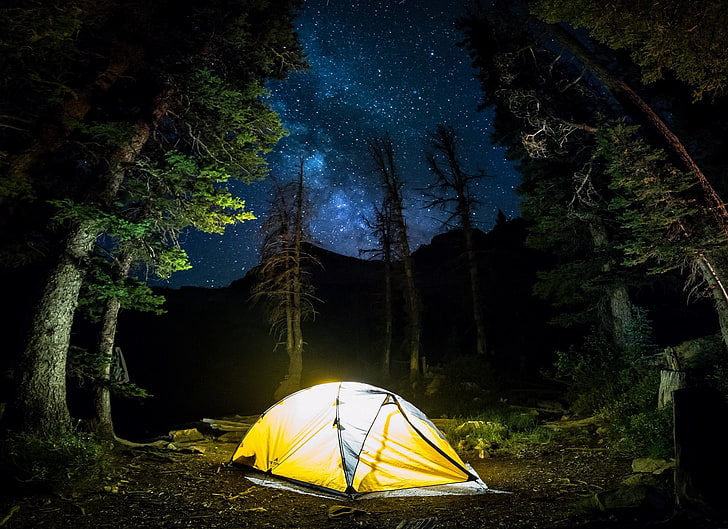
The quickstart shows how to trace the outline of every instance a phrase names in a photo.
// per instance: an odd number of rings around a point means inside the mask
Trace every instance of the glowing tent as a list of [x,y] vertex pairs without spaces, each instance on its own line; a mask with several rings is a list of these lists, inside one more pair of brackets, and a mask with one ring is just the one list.
[[243,438],[232,456],[232,462],[249,466],[266,473],[311,486],[352,496],[365,493],[460,483],[479,480],[478,476],[464,463],[434,424],[416,407],[392,392],[362,383],[338,382],[323,384],[299,391],[283,399],[264,412]]

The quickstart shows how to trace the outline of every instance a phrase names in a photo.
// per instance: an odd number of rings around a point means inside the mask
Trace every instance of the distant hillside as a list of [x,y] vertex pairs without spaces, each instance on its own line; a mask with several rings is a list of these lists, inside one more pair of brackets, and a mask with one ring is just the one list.
[[[160,316],[132,313],[122,315],[117,340],[125,355],[133,381],[157,396],[144,402],[127,402],[117,405],[120,414],[132,418],[140,425],[148,418],[160,415],[175,423],[211,414],[258,413],[271,404],[271,396],[286,367],[285,348],[276,350],[261,307],[253,307],[249,300],[254,271],[226,288],[216,289],[185,287],[178,290],[160,289],[167,299],[167,313]],[[347,378],[377,383],[382,341],[383,263],[357,259],[314,247],[310,249],[322,265],[310,270],[318,299],[316,320],[305,323],[304,385],[330,380]],[[538,261],[535,253],[522,247],[523,228],[516,222],[488,234],[476,233],[489,327],[493,361],[501,369],[522,374],[534,373],[549,357],[552,330],[546,326],[547,306],[532,299],[530,291]],[[449,363],[462,356],[472,356],[474,340],[467,275],[462,248],[462,233],[455,231],[438,236],[414,253],[417,280],[422,292],[424,322],[422,352],[430,365]],[[393,375],[406,375],[407,359],[400,351],[407,330],[401,295],[397,295]]]

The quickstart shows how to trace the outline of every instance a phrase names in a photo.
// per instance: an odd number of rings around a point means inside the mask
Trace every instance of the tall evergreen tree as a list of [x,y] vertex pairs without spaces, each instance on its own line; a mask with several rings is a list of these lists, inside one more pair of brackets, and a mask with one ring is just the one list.
[[587,0],[538,0],[532,4],[533,13],[550,23],[568,22],[577,28],[586,28],[593,38],[615,50],[625,49],[642,71],[642,79],[646,84],[664,78],[667,70],[692,87],[696,100],[705,96],[714,97],[724,94],[728,83],[728,62],[725,57],[728,44],[728,14],[722,1],[714,0],[686,3],[679,0],[670,0],[657,3],[613,0],[596,4]]
[[[72,30],[59,39],[76,53],[68,53],[63,74],[49,65],[55,58],[49,53],[24,63],[21,38],[2,36],[1,42],[14,52],[9,85],[26,84],[39,95],[46,84],[60,87],[56,98],[40,112],[23,111],[23,100],[10,110],[33,124],[4,142],[5,164],[2,177],[3,198],[53,200],[58,208],[55,217],[68,235],[60,245],[54,232],[44,232],[62,256],[47,280],[22,358],[17,397],[11,410],[19,429],[51,436],[69,429],[70,421],[65,400],[65,367],[71,326],[94,243],[115,221],[124,219],[125,187],[136,167],[154,168],[155,174],[165,173],[167,185],[180,192],[176,197],[175,215],[198,227],[217,225],[223,217],[235,221],[245,217],[244,204],[227,190],[225,184],[230,178],[247,180],[265,175],[266,168],[263,156],[284,133],[276,116],[265,104],[259,79],[284,75],[291,68],[302,67],[302,56],[292,28],[293,2],[282,0],[263,6],[255,2],[232,3],[221,0],[201,7],[193,3],[93,2],[71,8],[49,9],[53,20],[59,12],[73,18]],[[33,4],[1,13],[6,18],[32,18],[45,8]],[[159,219],[153,215],[139,224],[153,231]],[[37,83],[39,73],[48,76]]]
[[539,42],[540,31],[536,22],[517,18],[525,15],[513,5],[500,3],[501,10],[482,11],[472,10],[458,22],[466,37],[463,44],[470,50],[484,94],[483,105],[494,106],[496,115],[494,139],[508,147],[509,156],[519,161],[522,183],[519,189],[523,196],[521,211],[530,223],[529,244],[536,248],[553,252],[559,256],[558,265],[552,270],[541,272],[537,292],[551,301],[564,312],[558,321],[565,325],[581,324],[598,325],[618,344],[624,344],[624,329],[629,327],[632,313],[628,292],[629,273],[622,268],[614,247],[618,234],[614,229],[613,214],[607,207],[611,192],[600,166],[591,160],[598,115],[612,112],[611,102],[599,96],[580,66],[564,60],[550,47]]

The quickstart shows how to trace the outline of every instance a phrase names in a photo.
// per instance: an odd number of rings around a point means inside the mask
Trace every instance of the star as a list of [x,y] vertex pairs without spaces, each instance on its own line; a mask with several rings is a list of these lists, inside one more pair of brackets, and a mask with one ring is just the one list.
[[385,0],[370,0],[366,2],[305,0],[296,28],[312,69],[293,73],[286,80],[267,83],[271,94],[269,102],[279,115],[290,134],[279,143],[269,158],[272,179],[239,187],[239,192],[259,220],[230,228],[221,236],[190,232],[183,241],[195,268],[175,274],[166,285],[172,287],[187,286],[225,287],[258,264],[261,243],[260,223],[268,207],[273,181],[285,182],[297,176],[299,160],[304,159],[304,182],[314,205],[308,220],[316,245],[345,255],[358,256],[360,250],[374,248],[375,242],[363,219],[373,217],[374,206],[382,199],[366,141],[389,133],[393,140],[398,169],[405,183],[404,196],[412,250],[429,241],[444,229],[445,212],[426,209],[422,191],[432,179],[425,157],[425,135],[440,123],[453,125],[458,135],[462,166],[471,173],[482,169],[490,178],[480,180],[474,189],[482,205],[476,216],[476,225],[487,232],[493,225],[499,208],[509,217],[518,216],[518,173],[498,146],[492,146],[488,138],[493,114],[477,110],[482,96],[465,50],[456,46],[460,36],[454,28],[454,20],[464,12],[468,0],[421,0],[416,3]]

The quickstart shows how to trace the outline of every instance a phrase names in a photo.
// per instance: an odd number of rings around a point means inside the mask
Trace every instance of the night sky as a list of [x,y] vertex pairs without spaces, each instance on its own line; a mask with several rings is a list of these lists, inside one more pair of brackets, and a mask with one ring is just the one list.
[[[366,141],[389,132],[393,141],[398,169],[405,183],[406,214],[413,250],[443,230],[444,213],[422,208],[427,201],[422,191],[432,179],[424,154],[426,132],[441,123],[452,125],[459,136],[458,148],[464,168],[471,173],[482,170],[490,177],[480,179],[475,192],[482,204],[476,219],[479,228],[489,231],[500,208],[509,217],[518,216],[518,201],[514,191],[519,177],[500,149],[488,141],[491,114],[476,110],[482,96],[466,51],[456,45],[463,36],[453,28],[454,20],[463,13],[468,0],[304,0],[304,8],[297,20],[298,33],[312,70],[293,74],[284,82],[269,83],[270,101],[290,133],[269,157],[272,176],[282,182],[296,178],[298,159],[305,158],[305,182],[315,207],[309,220],[315,244],[344,255],[359,256],[359,250],[376,247],[362,218],[372,218],[373,205],[382,200]],[[164,285],[176,288],[182,286],[225,287],[259,263],[260,219],[229,228],[224,236],[190,232],[181,239],[193,265],[193,270],[178,272]],[[261,220],[267,212],[272,182],[271,178],[239,188],[250,208]]]

